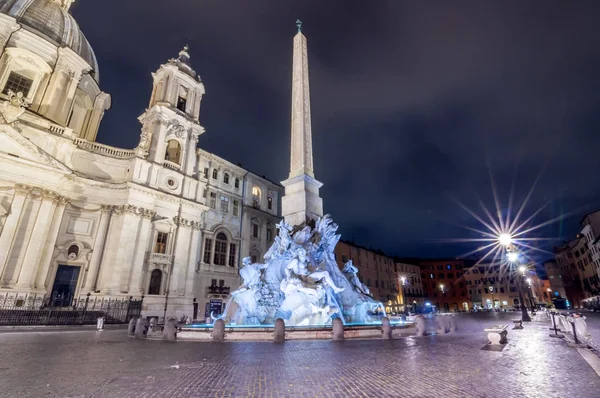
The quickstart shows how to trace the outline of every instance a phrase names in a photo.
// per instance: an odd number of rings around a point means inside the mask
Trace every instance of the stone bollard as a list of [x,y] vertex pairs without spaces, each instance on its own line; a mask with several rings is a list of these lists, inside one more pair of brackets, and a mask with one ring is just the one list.
[[164,340],[171,341],[175,341],[177,338],[177,334],[176,319],[172,318],[169,318],[165,324],[163,330],[163,334],[162,339]]
[[447,316],[438,316],[440,315],[436,316],[437,333],[440,334],[444,334],[448,332]]
[[285,323],[283,319],[279,318],[275,320],[274,333],[274,341],[277,342],[284,342],[285,340]]
[[574,317],[574,323],[576,331],[577,334],[580,339],[587,340],[591,337],[588,331],[588,327],[586,321],[585,322],[586,317],[580,315],[579,317]]
[[135,328],[135,338],[139,339],[143,339],[147,337],[147,332],[149,323],[147,319],[145,318],[140,317],[137,321]]
[[426,332],[426,328],[425,317],[422,315],[418,315],[417,317],[416,315],[414,322],[415,322],[416,332],[416,336],[419,337],[425,336]]
[[97,318],[97,330],[100,331],[104,330],[104,326],[105,318],[102,316]]
[[342,321],[340,318],[336,318],[333,320],[332,335],[332,339],[335,340],[344,340],[344,326]]
[[150,334],[154,332],[157,326],[157,319],[156,317],[152,317],[149,322],[148,330],[147,334]]
[[128,336],[134,336],[135,334],[136,325],[137,321],[137,318],[133,317],[135,318],[130,319],[128,327]]
[[225,338],[225,324],[223,320],[219,319],[214,322],[213,329],[212,337],[213,341],[218,342],[223,342]]
[[448,315],[448,331],[451,333],[453,333],[457,331],[457,326],[456,319],[454,315],[450,315],[449,317]]
[[383,317],[382,320],[382,338],[385,339],[391,339],[392,330],[389,318],[387,317]]

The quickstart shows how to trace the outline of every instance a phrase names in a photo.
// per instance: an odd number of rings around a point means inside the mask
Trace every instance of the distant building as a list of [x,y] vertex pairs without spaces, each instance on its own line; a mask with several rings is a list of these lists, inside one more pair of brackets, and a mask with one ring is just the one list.
[[548,276],[553,299],[562,298],[567,298],[567,296],[560,267],[555,260],[551,260],[544,263],[544,267]]
[[424,293],[426,297],[425,306],[434,306],[441,311],[447,311],[470,310],[469,299],[465,282],[463,276],[464,269],[467,264],[465,260],[453,259],[441,259],[437,260],[419,260],[418,263],[420,270]]
[[[564,288],[565,296],[571,303],[574,307],[580,307],[583,300],[591,296],[598,291],[599,285],[599,278],[591,256],[591,252],[588,247],[588,241],[584,235],[579,234],[576,238],[561,246],[555,248],[555,261],[560,273],[560,279]],[[556,275],[551,281],[551,289],[553,280],[555,282]]]
[[[399,293],[397,297],[401,298],[397,301],[400,306],[406,304],[411,312],[422,312],[425,302],[421,274],[419,266],[400,262],[395,263],[396,280],[397,288]],[[402,277],[407,278],[403,287],[402,285]],[[396,310],[403,310],[400,308]]]
[[354,265],[358,268],[358,276],[361,282],[365,284],[369,289],[373,298],[382,302],[389,308],[397,308],[398,304],[398,294],[394,262],[392,258],[379,251],[368,249],[347,241],[340,241],[336,246],[334,254],[339,267],[342,268],[347,261],[352,260]]

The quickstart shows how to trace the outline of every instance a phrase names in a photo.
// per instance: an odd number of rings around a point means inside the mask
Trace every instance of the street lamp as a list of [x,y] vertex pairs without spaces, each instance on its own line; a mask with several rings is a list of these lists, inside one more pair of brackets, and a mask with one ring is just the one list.
[[494,292],[494,288],[495,287],[491,286],[489,288],[490,293],[491,291],[492,297],[492,310],[495,310],[495,304],[494,295],[493,290]]
[[510,234],[505,233],[498,235],[498,242],[503,246],[506,248],[507,248],[512,245],[513,240]]
[[525,266],[522,265],[518,267],[518,269],[521,276],[521,277],[517,284],[518,288],[519,297],[520,305],[522,313],[522,321],[527,322],[531,322],[531,319],[528,313],[526,305],[525,306],[522,292],[522,288],[524,276],[526,270]]
[[531,278],[527,278],[528,288],[528,295],[530,303],[532,310],[532,312],[535,311],[535,303],[533,298],[532,289],[532,280]]
[[407,302],[405,294],[405,289],[406,279],[405,275],[400,277],[401,285],[402,298],[404,314],[408,316]]

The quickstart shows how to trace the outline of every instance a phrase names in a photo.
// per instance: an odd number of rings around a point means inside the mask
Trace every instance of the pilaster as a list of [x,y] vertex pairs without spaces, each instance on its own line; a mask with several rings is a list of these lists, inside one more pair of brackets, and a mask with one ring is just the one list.
[[108,228],[112,213],[114,207],[109,205],[102,205],[100,211],[101,212],[96,236],[92,250],[92,255],[82,287],[82,292],[92,292],[96,291],[97,287],[99,272],[99,266],[101,262],[106,243]]
[[189,252],[190,256],[187,267],[187,271],[185,281],[185,295],[192,297],[194,293],[193,289],[196,275],[196,269],[197,265],[200,260],[200,244],[202,240],[201,227],[201,222],[192,222],[192,233]]
[[24,259],[19,274],[15,276],[18,288],[30,289],[34,288],[36,276],[41,263],[49,232],[52,226],[53,217],[59,196],[52,192],[48,191],[42,191],[42,200],[29,241]]
[[42,258],[37,273],[35,281],[35,287],[38,289],[44,289],[48,280],[48,274],[53,256],[56,243],[65,209],[70,199],[58,196],[57,200],[57,204],[52,218],[51,225],[44,247]]
[[183,218],[175,217],[174,221],[178,226],[177,235],[177,239],[175,243],[175,248],[173,268],[170,281],[169,293],[174,296],[180,296],[184,295],[185,285],[185,277],[190,255],[189,250],[191,235],[191,229],[192,223],[188,220]]
[[146,256],[150,246],[150,238],[152,230],[151,220],[155,213],[155,212],[148,210],[144,210],[141,215],[141,223],[139,231],[138,240],[136,244],[135,253],[131,273],[129,288],[129,292],[134,295],[143,293],[143,285],[142,287],[144,262],[146,261]]
[[0,284],[3,283],[3,279],[6,268],[12,247],[20,222],[24,203],[32,188],[28,186],[20,184],[16,184],[14,188],[15,192],[7,218],[0,237]]

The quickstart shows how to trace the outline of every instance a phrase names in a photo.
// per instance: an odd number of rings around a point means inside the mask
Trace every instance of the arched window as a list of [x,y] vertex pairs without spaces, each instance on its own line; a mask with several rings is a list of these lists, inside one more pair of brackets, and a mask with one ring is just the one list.
[[214,254],[214,264],[217,265],[222,265],[222,266],[226,265],[227,243],[228,245],[227,237],[224,233],[220,232],[222,233],[217,234],[215,241]]
[[230,178],[228,173],[224,173],[223,179],[224,183],[229,184],[229,178]]
[[156,269],[152,271],[150,281],[148,293],[150,295],[158,295],[160,294],[160,290],[162,278],[162,273],[160,270]]
[[168,141],[165,156],[165,160],[179,165],[180,163],[181,149],[180,143],[176,140],[172,139]]

